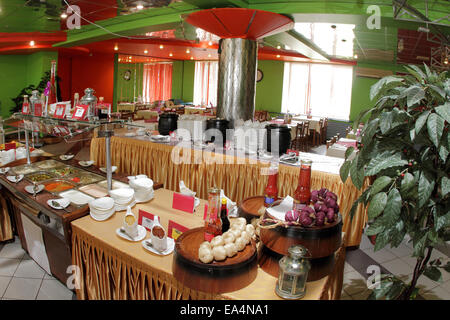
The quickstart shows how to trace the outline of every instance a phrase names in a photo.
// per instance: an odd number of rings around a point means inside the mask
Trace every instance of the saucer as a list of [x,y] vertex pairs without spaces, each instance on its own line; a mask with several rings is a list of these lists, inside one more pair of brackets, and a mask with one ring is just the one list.
[[6,174],[10,169],[10,167],[6,167],[4,168],[0,168],[0,174]]
[[64,161],[72,159],[74,156],[75,155],[61,155],[59,158]]
[[[117,170],[117,166],[112,166],[111,169],[112,173],[113,173]],[[101,167],[103,168],[100,168],[101,171],[105,173],[107,173],[107,168]]]
[[[70,200],[65,198],[61,198],[59,199],[49,199],[47,202],[48,205],[52,208],[56,210],[61,210],[69,206],[70,204]],[[52,205],[52,201],[54,201],[58,202],[61,206],[62,207],[56,207]]]
[[79,161],[79,164],[83,167],[88,167],[90,166],[95,162],[91,160],[92,161]]
[[134,238],[132,238],[127,234],[124,232],[119,231],[123,228],[119,227],[117,230],[116,228],[116,234],[122,238],[126,240],[135,242],[143,240],[146,236],[147,235],[147,231],[144,226],[137,225],[138,231],[138,236]]
[[158,255],[162,255],[163,256],[172,253],[175,247],[175,243],[174,239],[167,237],[167,248],[166,250],[162,252],[158,251],[152,247],[150,238],[145,240],[141,242],[143,247],[147,250]]
[[[28,185],[24,187],[25,191],[26,191],[31,194],[34,194],[33,187],[35,186],[31,185]],[[41,185],[37,185],[36,194],[40,192],[44,189],[44,185],[40,184]]]
[[7,176],[7,179],[11,182],[15,183],[19,182],[23,179],[24,175],[22,174],[20,175],[18,175],[18,179],[16,181],[16,177],[15,175]]
[[115,212],[115,208],[112,208],[110,211],[105,214],[100,215],[96,215],[94,212],[90,211],[90,217],[97,221],[104,221],[110,218]]

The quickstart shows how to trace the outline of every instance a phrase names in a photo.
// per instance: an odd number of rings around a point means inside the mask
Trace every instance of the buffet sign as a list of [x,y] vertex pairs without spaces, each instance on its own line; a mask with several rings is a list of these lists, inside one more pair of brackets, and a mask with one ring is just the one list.
[[52,133],[56,136],[66,136],[70,134],[70,130],[66,127],[62,126],[54,126],[52,130]]
[[62,119],[63,119],[65,115],[66,105],[64,104],[57,104],[55,110],[53,117],[55,118]]
[[72,116],[72,120],[84,120],[86,116],[87,112],[87,111],[89,107],[88,105],[77,105],[75,108],[74,112]]
[[42,109],[42,104],[40,103],[35,103],[34,106],[34,116],[42,116],[43,108]]
[[29,103],[23,103],[22,108],[22,114],[30,114],[30,107]]
[[139,209],[138,218],[138,224],[144,227],[148,230],[151,231],[151,229],[153,226],[154,215],[150,213],[143,210]]
[[[153,227],[154,220],[154,216],[152,213],[139,209],[138,218],[138,224],[142,226],[148,230],[150,232]],[[184,232],[190,229],[186,227],[171,220],[169,220],[168,227],[168,237],[169,237],[175,240]]]
[[186,227],[175,222],[171,220],[169,220],[168,229],[168,236],[171,238],[175,240],[177,240],[180,235],[189,230],[190,229]]
[[172,207],[174,209],[180,210],[189,213],[193,213],[194,211],[195,197],[190,196],[174,192],[173,196],[173,200]]

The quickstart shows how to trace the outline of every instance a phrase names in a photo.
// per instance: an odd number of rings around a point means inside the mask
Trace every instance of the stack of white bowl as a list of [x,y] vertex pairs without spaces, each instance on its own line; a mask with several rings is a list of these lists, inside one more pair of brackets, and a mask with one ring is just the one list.
[[140,203],[149,201],[150,200],[154,198],[153,182],[151,179],[147,178],[138,178],[136,179],[131,179],[129,182],[130,187],[134,188],[135,194],[134,193],[136,202]]
[[101,221],[108,219],[115,211],[115,204],[114,199],[113,199],[109,197],[103,197],[91,201],[89,202],[90,214],[92,218],[96,220]]
[[114,189],[109,191],[109,195],[114,199],[116,211],[119,211],[126,210],[128,206],[133,207],[136,203],[134,190],[131,188],[120,188],[118,189]]

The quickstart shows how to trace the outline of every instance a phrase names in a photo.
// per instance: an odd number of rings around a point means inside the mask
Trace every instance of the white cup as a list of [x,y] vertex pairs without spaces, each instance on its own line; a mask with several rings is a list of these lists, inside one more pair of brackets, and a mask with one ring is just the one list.
[[[154,249],[160,252],[166,251],[167,247],[167,236],[166,232],[159,222],[159,217],[155,216],[152,229],[150,235],[151,242]],[[163,236],[161,237],[155,234],[154,235],[154,230],[156,234],[158,232],[163,232]]]

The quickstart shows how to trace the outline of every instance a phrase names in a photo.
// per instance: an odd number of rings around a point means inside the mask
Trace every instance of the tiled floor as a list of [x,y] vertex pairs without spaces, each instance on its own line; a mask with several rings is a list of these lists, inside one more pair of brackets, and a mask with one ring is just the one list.
[[2,245],[0,245],[0,298],[4,300],[70,300],[74,299],[74,294],[59,281],[50,275],[33,260],[28,255],[21,247],[19,239],[16,237],[15,242]]

